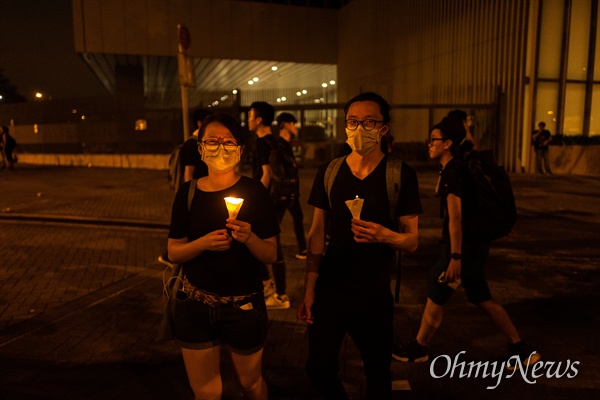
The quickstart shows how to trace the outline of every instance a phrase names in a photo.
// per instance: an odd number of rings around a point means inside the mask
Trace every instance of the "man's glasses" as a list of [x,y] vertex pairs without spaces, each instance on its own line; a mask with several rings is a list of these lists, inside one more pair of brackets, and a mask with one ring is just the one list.
[[352,131],[356,130],[360,124],[366,131],[370,131],[372,130],[376,127],[377,123],[382,123],[385,121],[380,121],[369,119],[368,119],[361,121],[353,119],[347,119],[349,120],[345,120],[345,124],[346,128]]
[[442,141],[447,139],[441,138],[430,138],[425,142],[429,145],[433,146],[437,140],[441,140]]
[[210,139],[201,142],[204,149],[210,152],[218,151],[219,146],[223,146],[224,150],[227,152],[234,152],[240,146],[234,139],[220,141],[215,139]]

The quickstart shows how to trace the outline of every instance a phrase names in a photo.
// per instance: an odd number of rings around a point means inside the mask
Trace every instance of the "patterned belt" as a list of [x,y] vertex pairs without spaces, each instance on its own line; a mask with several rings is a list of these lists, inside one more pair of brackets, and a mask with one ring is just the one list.
[[248,295],[234,296],[229,296],[223,297],[216,294],[205,291],[198,288],[187,280],[187,278],[184,278],[183,283],[183,290],[187,295],[189,299],[201,302],[212,307],[227,305],[243,304],[248,302],[248,300],[259,293],[259,291]]

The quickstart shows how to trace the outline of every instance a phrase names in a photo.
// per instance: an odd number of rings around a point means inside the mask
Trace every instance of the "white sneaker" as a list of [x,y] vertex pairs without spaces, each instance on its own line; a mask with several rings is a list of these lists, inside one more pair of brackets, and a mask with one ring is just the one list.
[[265,300],[275,294],[276,291],[274,283],[271,281],[268,285],[264,287],[264,294]]
[[285,295],[280,296],[275,293],[265,299],[266,304],[267,308],[272,309],[289,309],[290,307],[290,303],[289,298]]

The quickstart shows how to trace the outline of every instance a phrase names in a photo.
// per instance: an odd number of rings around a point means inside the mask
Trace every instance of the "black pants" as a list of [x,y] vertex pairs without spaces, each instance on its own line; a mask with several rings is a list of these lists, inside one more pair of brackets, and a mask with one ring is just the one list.
[[303,223],[303,215],[298,194],[293,197],[289,202],[274,205],[280,225],[286,210],[288,210],[292,216],[294,231],[298,247],[298,255],[306,250],[306,242]]
[[339,378],[339,352],[346,333],[348,333],[360,352],[367,382],[366,399],[381,400],[391,399],[391,370],[390,372],[393,333],[393,297],[388,287],[375,292],[366,294],[351,292],[327,291],[317,289],[314,304],[312,308],[314,323],[308,327],[309,339],[309,350],[306,368],[308,376],[314,386],[325,399],[349,399]]

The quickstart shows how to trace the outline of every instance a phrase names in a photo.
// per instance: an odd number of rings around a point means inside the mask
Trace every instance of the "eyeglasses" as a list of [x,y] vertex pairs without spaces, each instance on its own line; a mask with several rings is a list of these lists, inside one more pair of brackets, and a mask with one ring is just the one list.
[[382,123],[385,121],[380,121],[376,120],[368,119],[361,121],[353,119],[347,119],[349,120],[345,120],[345,124],[346,128],[352,131],[356,130],[360,124],[366,131],[370,131],[372,130],[376,127],[377,123]]
[[234,152],[240,146],[236,141],[232,139],[224,140],[209,139],[201,142],[204,149],[210,152],[218,151],[219,146],[223,146],[224,150],[227,152]]
[[447,139],[441,138],[430,138],[425,142],[429,145],[433,146],[436,143],[434,142],[438,140],[442,141]]

